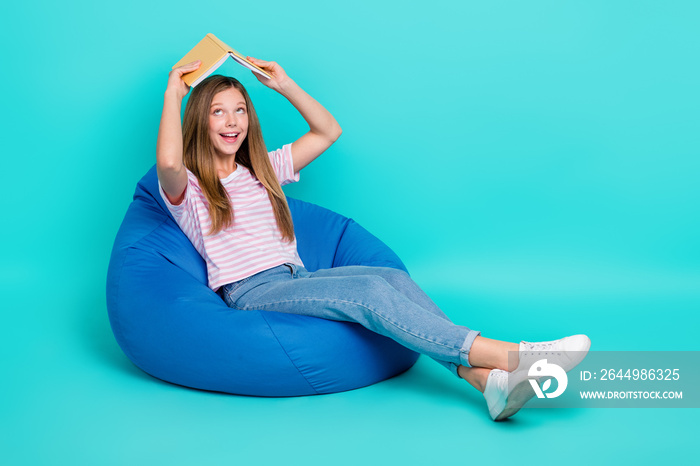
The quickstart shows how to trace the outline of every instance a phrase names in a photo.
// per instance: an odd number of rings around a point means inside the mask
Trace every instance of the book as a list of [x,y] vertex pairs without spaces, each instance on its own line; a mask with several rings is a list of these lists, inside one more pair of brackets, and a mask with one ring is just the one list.
[[226,59],[230,56],[237,62],[250,70],[271,80],[271,76],[262,69],[255,65],[238,52],[219,39],[214,34],[209,33],[192,49],[180,60],[172,67],[173,69],[196,60],[201,60],[202,64],[198,69],[192,72],[184,74],[182,78],[187,85],[194,87],[211,74],[224,63]]

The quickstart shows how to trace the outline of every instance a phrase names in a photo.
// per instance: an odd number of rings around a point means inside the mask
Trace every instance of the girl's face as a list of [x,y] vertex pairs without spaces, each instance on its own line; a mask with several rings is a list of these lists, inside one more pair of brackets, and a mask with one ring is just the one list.
[[237,89],[232,87],[224,91],[218,93],[213,97],[209,113],[209,134],[214,148],[217,154],[223,157],[235,155],[246,137],[248,129],[248,115],[244,95]]

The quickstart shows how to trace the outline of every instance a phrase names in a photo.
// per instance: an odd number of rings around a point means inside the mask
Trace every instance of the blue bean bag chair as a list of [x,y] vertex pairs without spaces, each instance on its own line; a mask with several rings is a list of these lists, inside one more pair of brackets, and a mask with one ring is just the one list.
[[[416,362],[418,355],[387,338],[374,333],[355,323],[339,322],[305,316],[262,311],[241,311],[228,308],[219,295],[208,288],[205,263],[171,217],[158,191],[156,170],[154,166],[138,183],[134,197],[117,235],[110,260],[107,281],[107,304],[111,327],[118,343],[128,358],[146,373],[168,382],[199,389],[245,395],[268,396],[292,396],[331,393],[367,386],[406,371]],[[388,247],[352,220],[315,205],[289,198],[300,255],[308,270],[349,265],[387,266],[405,270],[403,263]]]

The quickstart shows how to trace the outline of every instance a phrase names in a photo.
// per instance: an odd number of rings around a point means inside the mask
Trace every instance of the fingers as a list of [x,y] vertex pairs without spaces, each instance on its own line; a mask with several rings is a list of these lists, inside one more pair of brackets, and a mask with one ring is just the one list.
[[201,60],[198,60],[194,61],[176,68],[172,71],[178,71],[180,75],[193,71],[197,69],[201,66]]
[[252,57],[248,56],[247,59],[259,66],[264,67],[266,67],[270,65],[274,65],[274,62],[271,62],[262,60]]

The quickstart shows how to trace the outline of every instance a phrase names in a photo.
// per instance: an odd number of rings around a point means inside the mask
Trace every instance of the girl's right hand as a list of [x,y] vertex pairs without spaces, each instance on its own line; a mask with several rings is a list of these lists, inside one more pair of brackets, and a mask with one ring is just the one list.
[[201,65],[201,60],[197,60],[184,65],[183,65],[172,70],[169,74],[168,83],[166,92],[170,91],[175,93],[175,94],[180,100],[186,96],[191,87],[187,85],[181,77],[185,74],[197,70]]

